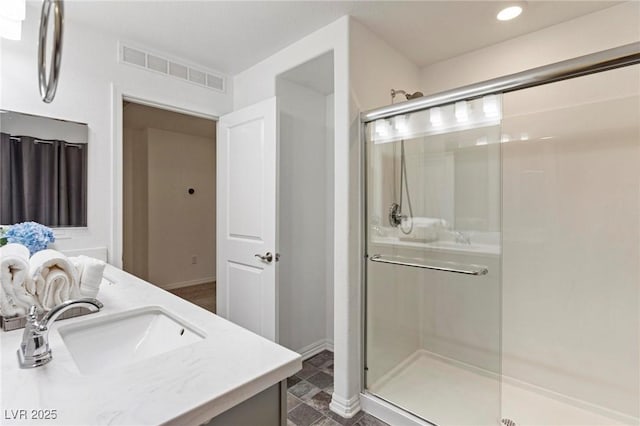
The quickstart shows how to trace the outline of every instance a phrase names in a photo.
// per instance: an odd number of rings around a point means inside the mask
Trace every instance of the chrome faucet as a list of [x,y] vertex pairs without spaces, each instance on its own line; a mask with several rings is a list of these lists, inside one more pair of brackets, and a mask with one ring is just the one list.
[[461,244],[465,244],[470,245],[471,243],[471,238],[469,235],[459,231],[454,231],[455,238],[455,242]]
[[89,309],[93,312],[99,311],[103,306],[101,302],[93,298],[81,298],[83,299],[68,300],[53,308],[40,320],[38,320],[38,308],[34,305],[31,306],[27,315],[27,322],[24,330],[22,342],[18,351],[19,364],[21,368],[32,368],[41,366],[47,364],[52,358],[52,353],[48,341],[48,335],[49,329],[55,320],[63,313],[69,309],[76,307],[85,307]]

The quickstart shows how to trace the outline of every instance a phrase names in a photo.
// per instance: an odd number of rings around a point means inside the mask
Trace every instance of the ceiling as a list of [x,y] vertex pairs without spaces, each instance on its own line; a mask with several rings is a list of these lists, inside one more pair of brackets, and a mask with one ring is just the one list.
[[358,20],[419,66],[424,66],[614,5],[621,1],[528,1],[521,16],[510,22],[498,22],[494,17],[505,1],[353,1],[345,2],[323,1],[189,1],[185,0],[127,1],[110,1],[74,0],[66,2],[66,20],[69,26],[76,22],[116,34],[119,38],[229,74],[235,74],[264,59],[304,36],[347,14]]

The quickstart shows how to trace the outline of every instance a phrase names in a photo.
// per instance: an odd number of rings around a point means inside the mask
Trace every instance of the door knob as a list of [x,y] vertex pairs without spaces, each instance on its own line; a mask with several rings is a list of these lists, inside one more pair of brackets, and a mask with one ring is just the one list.
[[273,256],[271,252],[267,252],[265,255],[255,254],[255,258],[256,257],[260,258],[263,262],[270,263],[272,262],[274,257]]

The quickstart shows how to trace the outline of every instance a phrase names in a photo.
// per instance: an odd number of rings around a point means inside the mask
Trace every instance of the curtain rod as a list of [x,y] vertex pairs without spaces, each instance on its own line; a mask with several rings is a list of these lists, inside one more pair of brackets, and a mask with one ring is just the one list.
[[[52,144],[56,142],[60,142],[66,145],[67,146],[79,148],[83,148],[84,143],[77,143],[58,140],[48,140],[33,138],[34,143],[39,144]],[[22,138],[25,136],[10,136],[10,140],[13,140],[18,142],[22,142]]]
[[366,111],[361,114],[361,121],[365,123],[380,119],[452,103],[457,101],[468,100],[488,95],[505,93],[605,71],[640,63],[640,42],[636,42],[614,48],[543,66],[451,90],[445,91],[408,101]]

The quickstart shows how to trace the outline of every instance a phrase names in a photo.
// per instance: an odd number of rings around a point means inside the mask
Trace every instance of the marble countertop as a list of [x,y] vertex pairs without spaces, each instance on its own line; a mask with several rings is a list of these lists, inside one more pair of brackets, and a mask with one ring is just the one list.
[[[49,334],[53,360],[47,365],[32,369],[19,369],[16,352],[22,339],[22,330],[0,333],[0,424],[23,425],[156,425],[161,424],[187,426],[201,424],[291,375],[301,368],[301,357],[295,353],[112,266],[108,266],[98,298],[105,307],[98,313],[57,322],[51,329]],[[59,326],[139,308],[145,306],[160,306],[206,333],[204,340],[129,366],[88,375],[81,374],[57,330]],[[49,410],[55,410],[55,420]]]

